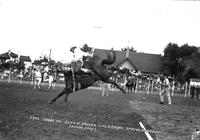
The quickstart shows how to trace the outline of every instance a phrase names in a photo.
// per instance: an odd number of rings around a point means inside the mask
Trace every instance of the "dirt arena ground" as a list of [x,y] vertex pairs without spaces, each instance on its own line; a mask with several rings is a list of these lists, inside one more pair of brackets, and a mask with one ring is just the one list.
[[200,101],[182,97],[183,96],[173,96],[173,104],[170,106],[166,104],[162,105],[159,104],[159,96],[154,93],[147,95],[145,93],[129,94],[124,95],[117,91],[110,91],[108,97],[102,97],[100,90],[92,89],[86,89],[70,95],[68,103],[64,104],[64,98],[60,98],[56,103],[51,105],[46,103],[61,91],[65,87],[56,87],[56,90],[47,90],[47,86],[44,86],[40,89],[33,91],[30,84],[9,83],[0,81],[0,139],[10,140],[15,139],[26,140],[24,139],[39,140],[70,139],[75,140],[79,139],[92,140],[131,140],[148,140],[143,130],[139,124],[141,121],[153,139],[162,140],[186,140],[190,139],[192,133],[196,128],[200,128]]

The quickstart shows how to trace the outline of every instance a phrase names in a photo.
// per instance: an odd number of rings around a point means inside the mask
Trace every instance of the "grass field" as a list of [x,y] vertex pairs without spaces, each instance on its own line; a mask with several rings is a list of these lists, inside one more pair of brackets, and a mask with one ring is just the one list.
[[[145,93],[129,94],[124,95],[117,91],[110,91],[109,97],[102,97],[100,90],[90,89],[86,89],[70,95],[68,99],[69,99],[67,104],[64,103],[64,98],[60,98],[55,104],[50,105],[46,103],[63,89],[63,87],[57,87],[56,90],[47,90],[47,86],[33,92],[31,84],[25,84],[0,82],[0,139],[10,140],[15,139],[23,140],[27,139],[36,140],[41,139],[39,140],[59,139],[57,140],[67,139],[78,140],[76,139],[95,140],[131,140],[129,139],[138,140],[147,140],[147,137],[140,127],[139,122],[143,123],[147,130],[154,130],[158,133],[149,133],[154,139],[161,140],[186,140],[190,139],[192,133],[196,128],[200,128],[200,101],[182,97],[183,96],[176,96],[172,98],[173,104],[170,106],[166,104],[162,105],[158,104],[159,100],[159,96],[155,94],[146,95]],[[118,130],[116,126],[120,126]],[[133,128],[131,130],[127,128]]]

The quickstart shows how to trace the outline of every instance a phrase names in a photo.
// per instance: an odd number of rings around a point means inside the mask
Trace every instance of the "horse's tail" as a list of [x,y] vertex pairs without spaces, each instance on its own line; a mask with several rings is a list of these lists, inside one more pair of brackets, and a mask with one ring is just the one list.
[[113,50],[109,50],[111,51],[107,52],[107,59],[103,59],[101,63],[101,65],[106,65],[104,64],[109,65],[110,65],[114,63],[116,59],[116,55],[114,51]]

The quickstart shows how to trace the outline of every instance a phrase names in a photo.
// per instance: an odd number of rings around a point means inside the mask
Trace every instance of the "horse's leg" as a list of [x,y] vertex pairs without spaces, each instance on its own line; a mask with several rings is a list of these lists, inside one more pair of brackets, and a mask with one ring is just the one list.
[[33,90],[35,90],[36,86],[36,80],[34,80],[34,85]]
[[132,93],[133,88],[132,84],[130,88],[131,92]]
[[[73,93],[73,85],[72,87],[67,89],[65,99],[64,101],[67,102],[68,96],[70,93]],[[75,88],[75,92],[80,89],[78,89],[78,84],[76,82],[75,86],[76,84]]]
[[48,91],[51,87],[51,81],[49,80],[48,82],[49,86],[48,87]]
[[103,82],[109,83],[113,85],[114,85],[119,89],[125,94],[126,94],[126,91],[121,87],[114,81],[110,79],[107,80]]
[[134,93],[136,93],[136,85],[134,85]]
[[41,80],[39,78],[37,85],[40,90],[40,88]]
[[50,89],[51,85],[49,85],[48,87],[48,91]]
[[65,94],[66,94],[67,97],[67,93],[65,92],[67,92],[66,88],[54,98],[49,102],[49,104],[53,104],[56,100]]
[[130,93],[130,85],[126,85],[128,86],[125,86],[126,91],[129,93]]
[[53,82],[52,85],[53,89],[55,89],[55,82]]
[[65,103],[66,103],[68,99],[68,95],[73,91],[69,91],[71,92],[66,92],[65,99],[64,98]]

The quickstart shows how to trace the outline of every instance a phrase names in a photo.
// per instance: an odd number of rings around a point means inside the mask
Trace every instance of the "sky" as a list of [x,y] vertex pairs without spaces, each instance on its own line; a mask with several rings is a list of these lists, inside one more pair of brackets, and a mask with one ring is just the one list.
[[[28,55],[33,59],[37,59],[42,55],[49,55],[50,50],[51,48],[51,57],[57,61],[68,62],[72,61],[72,55],[69,51],[72,46],[82,47],[83,44],[88,44],[90,47],[102,49],[109,49],[120,50],[125,47],[129,46],[140,52],[155,54],[163,54],[163,50],[169,42],[176,43],[180,46],[186,43],[196,46],[200,46],[200,0],[0,0],[0,53],[3,53],[9,50],[22,55]],[[76,57],[77,58],[81,56],[80,52],[77,48]]]

